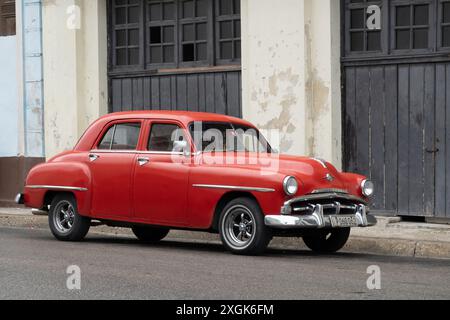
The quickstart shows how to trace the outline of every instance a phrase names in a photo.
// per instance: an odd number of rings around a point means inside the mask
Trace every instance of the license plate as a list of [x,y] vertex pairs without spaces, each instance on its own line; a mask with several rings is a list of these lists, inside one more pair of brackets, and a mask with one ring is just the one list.
[[330,220],[332,228],[333,227],[351,227],[358,226],[358,223],[355,217],[356,216],[330,216]]

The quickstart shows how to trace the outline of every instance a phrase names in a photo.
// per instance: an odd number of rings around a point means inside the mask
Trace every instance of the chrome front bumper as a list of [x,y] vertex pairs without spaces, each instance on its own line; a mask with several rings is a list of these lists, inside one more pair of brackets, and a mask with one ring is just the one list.
[[319,204],[314,206],[313,213],[308,215],[269,215],[265,216],[265,224],[270,227],[286,229],[295,228],[324,228],[328,227],[330,228],[335,227],[333,221],[333,217],[339,216],[341,217],[345,216],[354,217],[357,222],[357,227],[366,227],[375,225],[377,222],[376,218],[367,214],[367,206],[363,204],[358,205],[355,215],[324,215],[323,210],[323,206]]

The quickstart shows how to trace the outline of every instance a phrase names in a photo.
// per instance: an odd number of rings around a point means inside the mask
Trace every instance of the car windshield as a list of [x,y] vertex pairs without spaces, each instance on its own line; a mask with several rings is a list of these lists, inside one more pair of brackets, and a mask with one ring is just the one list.
[[204,152],[248,152],[271,153],[271,148],[268,142],[256,128],[243,125],[225,122],[194,122],[189,127],[192,138],[196,146],[197,150]]

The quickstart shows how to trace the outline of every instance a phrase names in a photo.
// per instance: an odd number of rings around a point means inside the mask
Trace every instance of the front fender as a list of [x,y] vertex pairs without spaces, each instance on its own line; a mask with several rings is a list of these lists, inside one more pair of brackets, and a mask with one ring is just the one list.
[[[283,175],[276,173],[269,175],[261,175],[258,170],[228,167],[224,166],[220,168],[212,168],[205,166],[198,166],[191,170],[188,189],[188,202],[189,206],[188,210],[189,224],[196,228],[207,228],[212,226],[215,210],[219,202],[225,194],[238,191],[242,192],[251,193],[258,202],[264,214],[275,214],[280,212],[280,209],[286,199],[282,186]],[[264,192],[229,189],[223,186],[237,186],[274,189],[270,192]],[[220,186],[222,187],[216,188],[210,186]]]
[[24,202],[27,207],[38,208],[44,208],[45,195],[49,192],[70,192],[74,194],[76,198],[79,212],[83,215],[89,215],[91,202],[91,182],[92,180],[90,170],[86,164],[78,162],[48,162],[35,166],[29,173],[26,180],[24,195]]

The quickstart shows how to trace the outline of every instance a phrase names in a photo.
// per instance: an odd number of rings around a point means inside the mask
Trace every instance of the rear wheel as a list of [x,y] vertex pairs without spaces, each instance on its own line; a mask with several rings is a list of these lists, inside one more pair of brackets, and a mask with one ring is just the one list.
[[55,196],[51,204],[48,217],[49,221],[49,225],[52,233],[58,240],[67,241],[79,241],[83,239],[89,231],[90,225],[90,219],[82,216],[78,214],[76,199],[72,194],[62,194]]
[[341,249],[346,243],[349,237],[350,233],[350,228],[337,228],[339,229],[321,230],[316,234],[311,236],[306,236],[302,238],[307,247],[311,249],[312,251],[320,253],[332,253],[337,251]]
[[222,211],[219,221],[219,231],[222,242],[227,249],[233,253],[238,254],[256,255],[262,253],[267,247],[271,239],[271,234],[270,229],[265,226],[263,214],[257,203],[253,199],[245,198],[236,198],[228,203]]
[[152,243],[158,242],[164,238],[169,232],[168,228],[161,227],[145,226],[133,226],[132,229],[133,232],[138,239],[143,242]]

